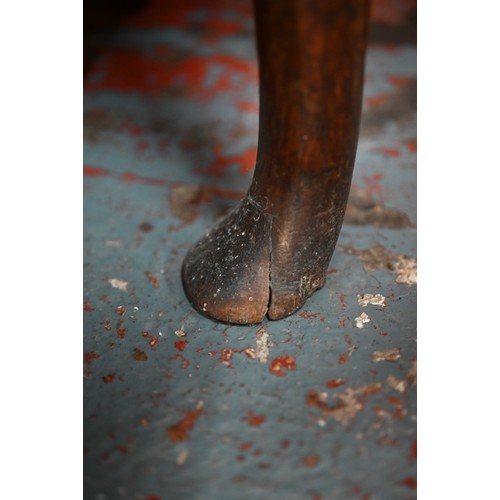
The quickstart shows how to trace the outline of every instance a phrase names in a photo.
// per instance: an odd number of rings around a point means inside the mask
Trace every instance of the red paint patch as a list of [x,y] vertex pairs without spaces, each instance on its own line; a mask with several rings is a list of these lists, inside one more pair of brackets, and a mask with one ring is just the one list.
[[124,320],[119,320],[116,326],[116,330],[118,335],[120,338],[124,338],[125,334],[128,330],[129,329],[125,328],[122,327]]
[[[207,56],[196,56],[190,55],[175,47],[160,45],[146,51],[139,51],[126,48],[116,48],[99,59],[84,82],[84,88],[88,91],[112,90],[126,92],[151,92],[172,91],[179,97],[195,98],[203,102],[222,92],[239,90],[249,85],[254,85],[257,79],[257,61],[246,61],[234,56],[219,53]],[[220,75],[209,84],[207,76],[215,70]]]
[[376,173],[370,176],[363,176],[363,180],[366,186],[366,190],[369,194],[373,194],[376,192],[380,192],[381,190],[380,180],[382,179],[382,174],[380,173]]
[[224,156],[221,145],[216,145],[214,151],[215,160],[203,171],[206,173],[214,177],[220,178],[224,176],[227,168],[233,165],[238,165],[241,174],[245,175],[253,171],[256,159],[256,148],[250,148],[240,155]]
[[233,365],[231,363],[232,358],[234,353],[241,353],[242,351],[243,350],[235,349],[223,349],[220,351],[209,351],[208,354],[211,357],[215,356],[219,356],[217,359],[218,362],[225,365],[229,368],[233,368]]
[[115,312],[120,316],[124,316],[125,312],[126,314],[126,309],[122,306],[121,305],[117,307]]
[[168,185],[167,181],[163,179],[159,179],[141,176],[131,172],[126,172],[122,174],[114,174],[120,181],[128,183],[138,183],[151,186],[163,187]]
[[388,101],[389,97],[387,94],[381,94],[373,96],[366,98],[366,107],[371,108],[379,106],[387,101]]
[[89,302],[84,302],[83,309],[85,311],[90,312],[95,310],[95,308],[90,306]]
[[174,347],[181,352],[183,352],[184,351],[186,346],[188,343],[188,341],[186,340],[179,340],[174,343]]
[[412,477],[407,477],[401,481],[401,484],[411,489],[417,489],[417,482],[416,478]]
[[251,410],[247,410],[247,416],[245,419],[248,425],[257,427],[261,425],[266,421],[266,417],[263,415],[257,415]]
[[415,154],[417,151],[417,141],[415,140],[411,140],[406,143],[406,146],[409,152],[413,154]]
[[142,332],[142,336],[145,338],[147,338],[149,342],[148,343],[151,350],[156,350],[156,347],[159,341],[159,338],[152,335],[147,332]]
[[339,378],[335,379],[334,379],[327,381],[326,386],[329,388],[336,388],[340,386],[345,384],[345,382],[343,379]]
[[391,85],[398,88],[406,85],[413,80],[412,79],[411,77],[403,76],[398,76],[392,75],[387,77]]
[[381,148],[376,149],[385,156],[390,157],[396,157],[394,158],[400,157],[400,149],[396,148],[383,147]]
[[276,376],[283,377],[287,374],[285,370],[291,371],[296,369],[296,358],[293,356],[283,355],[285,356],[280,356],[272,360],[269,370],[272,374]]
[[178,353],[171,359],[180,359],[182,360],[181,369],[186,369],[189,367],[190,363],[191,362],[182,355],[183,354]]
[[259,105],[257,102],[251,101],[235,101],[235,104],[238,109],[243,112],[256,112],[256,114],[259,110]]
[[109,175],[109,171],[107,169],[95,167],[84,165],[83,168],[83,175],[89,177],[96,177],[107,176]]
[[409,458],[411,460],[416,460],[417,458],[417,441],[418,440],[414,439],[411,446],[411,450]]
[[320,312],[316,313],[308,313],[308,312],[306,309],[304,312],[299,315],[301,317],[305,319],[315,318],[319,316],[321,314]]
[[377,440],[377,444],[380,445],[388,445],[393,446],[397,445],[397,439],[390,438],[387,436],[382,436]]
[[91,365],[92,361],[100,357],[99,355],[92,351],[84,353],[83,362],[83,363],[87,365]]
[[310,454],[305,457],[304,457],[302,461],[305,466],[310,467],[315,467],[319,464],[320,460],[319,456],[315,454]]
[[194,427],[199,416],[204,412],[201,408],[194,411],[188,412],[181,421],[171,426],[167,429],[167,433],[169,437],[172,442],[184,441],[188,439],[188,434]]

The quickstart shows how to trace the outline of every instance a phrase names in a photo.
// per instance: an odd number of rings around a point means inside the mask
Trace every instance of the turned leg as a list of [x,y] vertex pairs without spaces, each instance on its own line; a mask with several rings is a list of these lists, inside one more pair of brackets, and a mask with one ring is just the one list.
[[260,115],[257,160],[253,181],[246,197],[231,214],[190,249],[183,264],[183,281],[187,295],[197,309],[218,320],[248,325],[262,321],[267,313],[270,319],[279,319],[298,310],[313,292],[324,285],[326,273],[342,224],[351,181],[359,130],[368,19],[368,0],[255,0],[255,12],[260,79]]

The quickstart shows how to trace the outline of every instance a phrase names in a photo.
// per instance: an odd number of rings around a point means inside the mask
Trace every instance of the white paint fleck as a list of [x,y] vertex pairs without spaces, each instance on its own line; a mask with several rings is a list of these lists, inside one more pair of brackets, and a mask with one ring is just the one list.
[[179,329],[174,331],[176,332],[174,332],[177,337],[185,337],[187,335],[183,328]]
[[358,304],[362,307],[365,307],[370,304],[372,305],[376,305],[383,306],[385,303],[385,298],[383,295],[379,294],[358,294],[357,296],[358,300]]
[[189,454],[188,450],[184,448],[185,449],[180,450],[180,451],[176,459],[176,461],[177,465],[181,466],[185,463],[187,459]]
[[394,348],[384,351],[374,351],[372,354],[372,361],[375,362],[386,361],[390,361],[392,362],[397,360],[400,358],[401,348]]
[[109,278],[106,280],[113,288],[117,288],[123,291],[128,292],[128,282],[115,278]]
[[361,315],[355,318],[355,326],[358,328],[364,328],[364,324],[369,322],[371,321],[367,314],[364,311]]
[[256,358],[260,360],[261,363],[265,363],[268,361],[270,341],[269,343],[269,333],[262,326],[256,333],[256,343],[255,354]]
[[398,256],[398,259],[394,263],[394,267],[396,274],[396,283],[400,284],[405,283],[411,286],[412,285],[417,283],[417,263],[416,259],[404,256]]

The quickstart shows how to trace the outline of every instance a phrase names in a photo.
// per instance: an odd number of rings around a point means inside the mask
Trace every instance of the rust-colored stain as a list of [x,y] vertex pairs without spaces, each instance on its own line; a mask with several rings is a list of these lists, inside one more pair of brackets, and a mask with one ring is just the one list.
[[315,454],[311,453],[304,457],[302,461],[305,466],[310,467],[315,467],[319,464],[320,460],[319,456]]
[[203,414],[203,408],[199,408],[197,409],[186,413],[183,419],[171,426],[167,428],[167,433],[169,437],[172,442],[184,441],[188,439],[189,433],[194,427],[199,416]]
[[181,369],[186,369],[189,367],[190,363],[191,362],[182,355],[183,354],[177,353],[170,359],[180,359],[182,360]]
[[118,314],[120,316],[124,316],[126,312],[126,308],[120,305],[116,309],[116,314]]
[[417,460],[417,441],[415,438],[412,442],[410,455],[409,458],[411,460]]
[[315,318],[319,316],[321,314],[320,312],[316,313],[309,313],[309,311],[305,310],[299,316],[305,319]]
[[276,376],[282,377],[286,376],[287,372],[285,370],[291,371],[296,369],[296,358],[293,356],[284,355],[274,358],[271,362],[269,369],[270,373]]
[[242,442],[238,447],[239,450],[244,451],[250,449],[253,445],[253,443],[249,442]]
[[266,419],[265,415],[257,415],[250,409],[248,410],[247,411],[247,416],[244,420],[246,421],[249,426],[253,426],[257,427],[263,424],[266,420]]
[[91,306],[90,306],[89,302],[84,302],[83,309],[85,311],[90,312],[95,310],[95,308]]
[[153,283],[155,289],[160,287],[160,284],[158,278],[154,275],[148,272],[145,273],[149,282]]
[[116,374],[114,373],[109,373],[111,374],[104,375],[102,378],[103,382],[107,384],[108,384],[112,383],[116,376]]
[[391,437],[385,435],[377,439],[377,444],[385,446],[386,445],[393,446],[397,445],[398,441],[394,438],[389,438]]
[[148,233],[152,231],[154,228],[155,227],[151,224],[147,222],[142,222],[138,227],[139,230],[144,233]]
[[84,355],[83,360],[84,364],[91,365],[92,360],[99,358],[100,356],[96,353],[92,351],[84,353]]
[[125,334],[128,330],[127,328],[122,327],[124,320],[119,320],[116,326],[116,329],[117,333],[120,338],[124,338]]
[[133,359],[137,361],[146,361],[148,358],[147,354],[143,350],[138,348],[134,348],[133,353]]
[[407,477],[401,481],[401,484],[411,489],[417,489],[417,482],[416,478],[412,477]]

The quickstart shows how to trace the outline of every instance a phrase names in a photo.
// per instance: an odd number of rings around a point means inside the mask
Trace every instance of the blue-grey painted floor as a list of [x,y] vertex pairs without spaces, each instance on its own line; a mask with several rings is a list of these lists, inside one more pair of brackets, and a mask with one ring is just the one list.
[[109,35],[100,23],[85,42],[88,53],[84,92],[84,498],[97,500],[234,499],[403,499],[416,497],[416,69],[416,47],[413,35],[415,2],[375,1],[366,67],[363,121],[348,211],[325,287],[313,295],[304,308],[286,319],[247,327],[227,326],[198,315],[184,296],[179,269],[187,249],[244,195],[252,176],[258,129],[258,81],[250,1],[190,1],[172,7],[168,2],[152,1],[137,9]]

